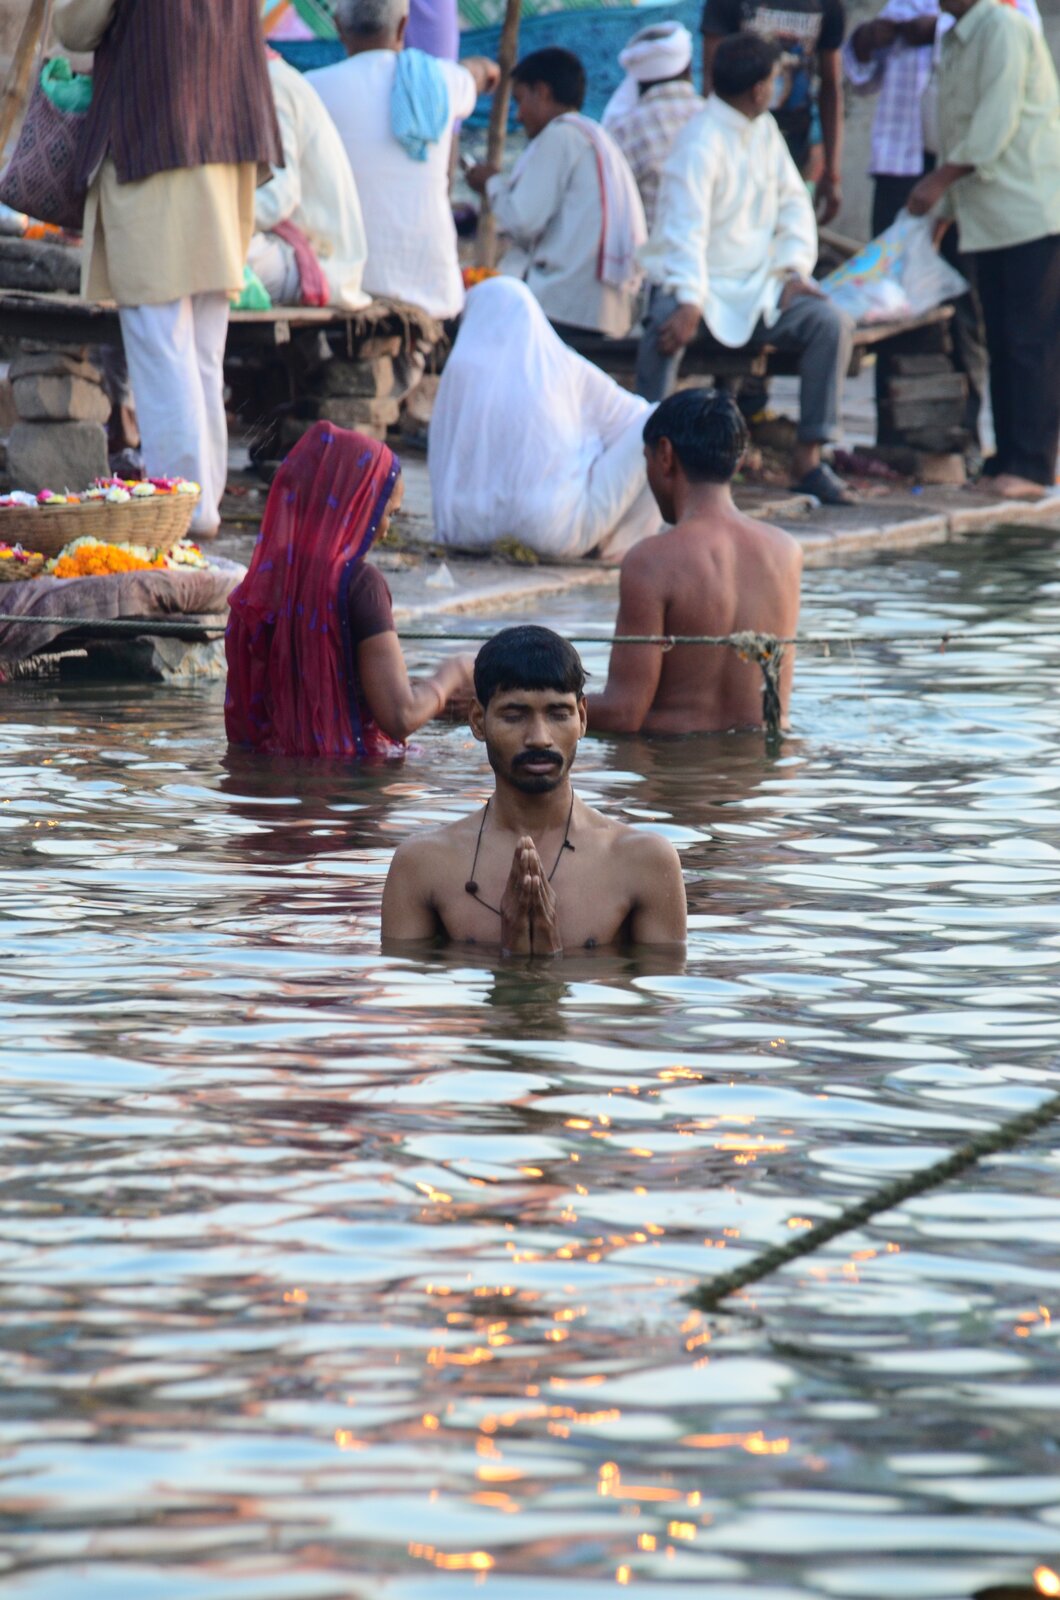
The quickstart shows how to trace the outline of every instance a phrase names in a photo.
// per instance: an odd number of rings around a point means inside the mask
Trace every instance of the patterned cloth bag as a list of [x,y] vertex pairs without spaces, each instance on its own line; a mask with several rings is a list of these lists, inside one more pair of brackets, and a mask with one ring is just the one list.
[[[14,152],[0,179],[0,200],[15,210],[75,232],[82,229],[87,188],[77,176],[82,134],[91,100],[91,79],[72,74],[65,60],[60,59],[47,63],[38,75]],[[46,7],[42,39],[47,39],[52,5]]]

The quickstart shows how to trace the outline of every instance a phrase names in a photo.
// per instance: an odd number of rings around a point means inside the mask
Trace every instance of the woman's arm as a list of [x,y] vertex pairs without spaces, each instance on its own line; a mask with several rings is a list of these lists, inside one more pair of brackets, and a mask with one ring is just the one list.
[[397,634],[388,630],[375,635],[358,644],[357,669],[363,695],[372,717],[385,734],[398,741],[403,741],[442,711],[453,696],[470,690],[473,680],[473,659],[469,656],[456,656],[443,661],[431,678],[410,680]]
[[106,32],[117,6],[117,0],[56,0],[53,15],[55,35],[65,47],[73,51],[87,53],[95,50]]

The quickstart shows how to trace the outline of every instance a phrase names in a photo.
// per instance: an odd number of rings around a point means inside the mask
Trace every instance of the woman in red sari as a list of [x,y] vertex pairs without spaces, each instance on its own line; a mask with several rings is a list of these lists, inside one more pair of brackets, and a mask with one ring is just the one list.
[[401,501],[400,462],[385,444],[322,422],[307,433],[284,462],[271,488],[260,535],[247,575],[229,599],[231,613],[226,635],[228,678],[225,712],[229,742],[268,754],[366,759],[400,752],[405,739],[442,710],[452,695],[471,689],[472,658],[450,657],[429,680],[410,680],[394,627],[390,592],[381,574],[364,559]]

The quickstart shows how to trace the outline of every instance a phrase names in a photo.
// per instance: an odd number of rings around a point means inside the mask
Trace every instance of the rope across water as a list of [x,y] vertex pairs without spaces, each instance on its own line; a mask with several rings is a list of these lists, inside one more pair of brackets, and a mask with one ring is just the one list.
[[[828,649],[835,645],[918,643],[939,647],[986,646],[998,641],[1026,639],[1027,629],[983,635],[917,632],[867,636],[830,634],[783,637],[746,631],[725,635],[570,635],[570,644],[654,646],[665,652],[679,646],[726,646],[759,665],[763,678],[763,719],[768,747],[775,748],[781,737],[780,673],[788,647]],[[224,637],[225,626],[207,619],[87,618],[41,614],[20,615],[0,614],[0,624],[52,627],[93,637],[120,636],[177,638],[194,642]],[[398,635],[403,643],[473,644],[486,642],[493,634],[482,632],[447,632],[412,629]]]
[[915,1174],[891,1181],[837,1216],[814,1226],[785,1244],[760,1253],[742,1267],[704,1283],[687,1298],[697,1309],[715,1309],[722,1300],[794,1261],[816,1253],[835,1238],[860,1227],[874,1217],[943,1184],[986,1157],[1010,1149],[1060,1117],[1060,1093],[1054,1094],[1032,1111],[1019,1114],[971,1140],[937,1162]]

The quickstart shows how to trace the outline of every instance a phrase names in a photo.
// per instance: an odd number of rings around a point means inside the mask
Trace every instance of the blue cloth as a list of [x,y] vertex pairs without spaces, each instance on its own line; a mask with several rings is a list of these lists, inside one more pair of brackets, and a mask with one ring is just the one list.
[[450,109],[448,86],[441,66],[436,58],[414,48],[407,48],[397,55],[391,102],[391,122],[393,135],[413,160],[423,162],[427,160],[429,146],[439,140],[448,126]]

